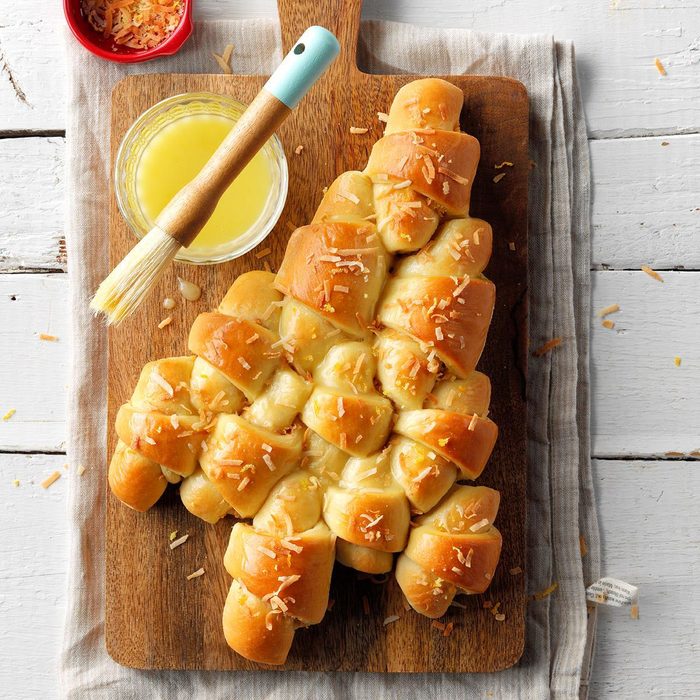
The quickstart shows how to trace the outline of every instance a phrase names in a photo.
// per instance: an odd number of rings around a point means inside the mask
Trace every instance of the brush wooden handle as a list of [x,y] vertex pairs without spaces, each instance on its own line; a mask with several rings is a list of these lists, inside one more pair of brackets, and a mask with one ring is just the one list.
[[252,158],[264,145],[338,54],[339,44],[333,35],[323,28],[314,26],[306,30],[197,176],[177,193],[156,219],[156,226],[186,247],[192,242],[213,213],[221,196]]
[[180,190],[166,206],[156,220],[156,225],[185,247],[193,241],[214,212],[220,198],[233,181],[291,112],[290,108],[274,96],[262,89],[197,176]]

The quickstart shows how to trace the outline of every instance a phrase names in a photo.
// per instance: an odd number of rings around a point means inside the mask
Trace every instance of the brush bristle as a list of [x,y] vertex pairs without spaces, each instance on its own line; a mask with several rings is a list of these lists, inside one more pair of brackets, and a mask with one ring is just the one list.
[[135,311],[142,302],[181,248],[181,244],[159,228],[155,227],[134,247],[100,285],[90,304],[91,309],[97,313],[102,313],[106,316],[108,325],[118,324]]

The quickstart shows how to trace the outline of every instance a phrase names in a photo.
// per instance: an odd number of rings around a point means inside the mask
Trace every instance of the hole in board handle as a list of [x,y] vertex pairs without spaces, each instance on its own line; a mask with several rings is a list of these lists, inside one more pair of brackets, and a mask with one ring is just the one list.
[[305,45],[302,43],[300,43],[295,46],[294,51],[293,49],[294,54],[299,55],[303,53],[305,49]]

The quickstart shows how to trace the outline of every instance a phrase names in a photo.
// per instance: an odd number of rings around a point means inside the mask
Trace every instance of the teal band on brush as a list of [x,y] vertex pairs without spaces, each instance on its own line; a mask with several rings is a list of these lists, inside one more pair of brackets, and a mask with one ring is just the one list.
[[292,110],[337,56],[340,50],[340,46],[335,36],[323,27],[317,26],[312,26],[305,31],[266,83],[264,89],[276,97]]

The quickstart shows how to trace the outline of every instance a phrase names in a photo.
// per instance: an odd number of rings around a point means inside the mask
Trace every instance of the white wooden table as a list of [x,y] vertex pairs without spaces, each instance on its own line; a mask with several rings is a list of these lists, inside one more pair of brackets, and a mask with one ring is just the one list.
[[[700,449],[700,305],[700,27],[698,0],[471,0],[367,0],[364,16],[485,31],[544,32],[575,40],[589,129],[594,181],[593,310],[619,302],[614,331],[592,319],[593,455],[604,549],[603,572],[641,586],[640,620],[634,622],[624,611],[602,608],[591,693],[593,698],[700,697],[698,554],[700,467],[688,453]],[[62,20],[58,1],[0,2],[0,416],[13,407],[17,414],[0,425],[0,697],[28,700],[57,698],[56,658],[61,636],[66,568],[65,479],[45,491],[38,483],[55,469],[63,470],[68,362],[67,280],[63,224],[64,85]],[[274,16],[274,1],[197,0],[199,18]],[[646,263],[663,273],[662,285],[639,270]],[[37,333],[57,334],[59,342],[40,342]],[[658,56],[669,73],[662,78],[653,64]]]

